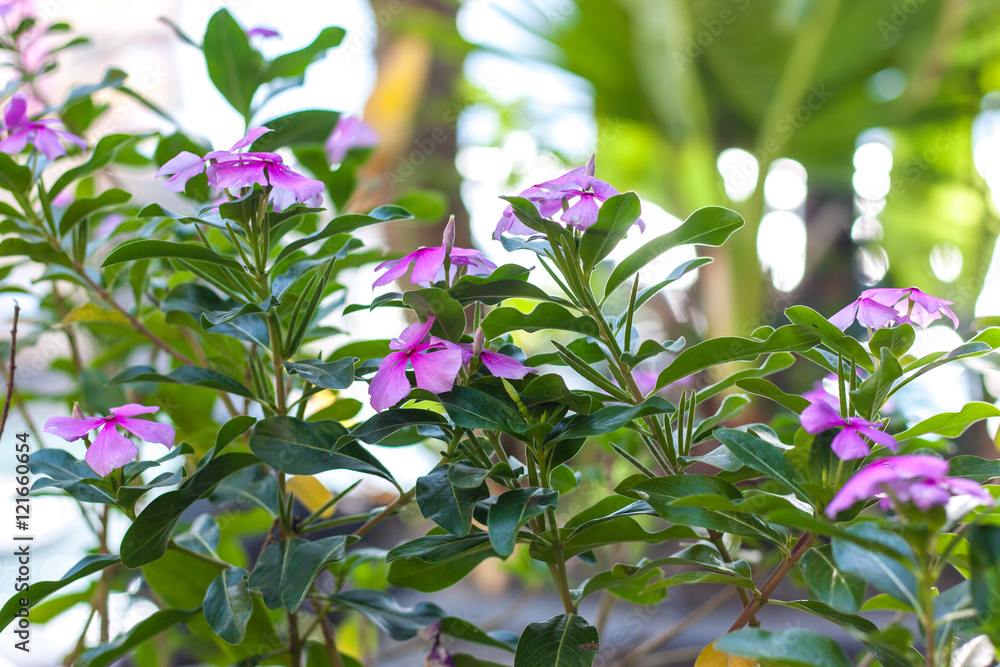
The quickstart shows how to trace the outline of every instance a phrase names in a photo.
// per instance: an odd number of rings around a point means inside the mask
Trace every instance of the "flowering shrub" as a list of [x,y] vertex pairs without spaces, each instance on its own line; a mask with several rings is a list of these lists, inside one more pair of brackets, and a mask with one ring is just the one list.
[[[642,339],[635,316],[665,287],[709,260],[694,259],[644,285],[639,272],[679,245],[720,246],[744,224],[735,211],[705,207],[616,263],[608,258],[626,235],[646,233],[638,197],[596,178],[596,160],[510,197],[496,228],[497,248],[533,252],[537,266],[495,265],[479,250],[456,247],[453,220],[439,245],[379,263],[376,287],[409,278],[415,289],[381,295],[369,304],[345,304],[340,270],[381,259],[352,234],[361,228],[411,217],[393,204],[363,214],[345,209],[354,170],[378,136],[360,120],[317,109],[263,121],[254,115],[265,84],[300,76],[344,35],[330,27],[302,50],[266,60],[254,44],[274,31],[242,29],[224,9],[211,19],[201,46],[212,82],[246,121],[245,136],[228,150],[210,150],[185,134],[93,136],[94,91],[125,84],[115,77],[29,115],[32,72],[6,104],[0,152],[0,186],[8,193],[0,254],[43,263],[53,323],[73,323],[94,335],[95,348],[64,368],[81,383],[85,411],[69,407],[45,423],[46,446],[29,459],[36,493],[67,494],[95,524],[98,545],[58,580],[34,583],[0,609],[0,626],[9,626],[24,603],[53,617],[83,599],[102,621],[99,642],[84,632],[66,664],[95,667],[132,654],[136,664],[172,664],[176,654],[210,665],[355,666],[361,664],[338,630],[362,616],[395,641],[421,636],[427,643],[426,666],[561,667],[635,663],[629,647],[606,646],[580,604],[598,594],[655,605],[675,586],[723,586],[737,592],[744,608],[698,661],[702,665],[988,665],[1000,640],[1000,513],[995,500],[1000,462],[952,453],[952,439],[1000,409],[982,402],[913,422],[891,409],[900,389],[938,367],[992,354],[1000,344],[1000,328],[985,328],[948,353],[910,354],[919,330],[944,316],[960,327],[949,303],[914,289],[871,289],[830,319],[805,306],[789,307],[785,326],[696,342]],[[488,633],[428,601],[404,608],[391,587],[430,593],[452,587],[489,559],[515,561],[545,573],[560,598],[563,612],[510,633]],[[389,505],[357,515],[337,514],[336,506],[356,485],[331,494],[312,476],[335,469],[378,478],[396,489]],[[176,213],[117,189],[99,190],[111,165],[145,166],[193,212]],[[332,313],[365,313],[378,308],[403,309],[412,323],[390,337],[362,328],[365,340],[345,343],[325,322]],[[833,638],[799,628],[768,628],[761,612],[769,604],[826,619],[857,639],[864,651],[850,656]],[[409,505],[426,520],[426,534],[383,551],[368,544],[368,533]],[[429,446],[440,458],[408,489],[385,466],[397,447]],[[114,636],[108,631],[110,591],[152,600],[158,610]],[[836,387],[790,394],[771,380],[794,365]],[[776,404],[779,414],[771,424],[745,422],[739,412],[752,400]],[[62,589],[97,572],[102,578],[82,599]],[[579,466],[608,491],[583,498]],[[131,437],[170,448],[160,459],[143,456]],[[7,38],[18,56],[17,35],[38,27],[27,17]],[[120,542],[109,538],[109,518],[128,523]],[[60,440],[85,443],[83,462],[61,447]],[[774,597],[784,579],[801,586],[788,600]],[[541,333],[527,356],[520,332]],[[605,467],[589,465],[593,451],[614,459]],[[368,407],[349,397],[367,383]],[[874,623],[861,612],[894,610]],[[160,659],[144,663],[144,646]],[[856,320],[863,335],[846,334]]]

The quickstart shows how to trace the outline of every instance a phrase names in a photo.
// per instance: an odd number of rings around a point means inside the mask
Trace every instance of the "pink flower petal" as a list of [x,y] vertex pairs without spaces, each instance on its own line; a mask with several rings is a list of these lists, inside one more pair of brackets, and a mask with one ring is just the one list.
[[235,152],[243,148],[249,147],[257,139],[267,133],[274,131],[270,128],[264,127],[258,127],[254,128],[250,128],[244,137],[235,143],[230,150],[230,152]]
[[26,112],[27,108],[27,97],[22,93],[18,93],[13,95],[4,112],[5,128],[9,130],[16,128],[24,127],[28,121]]
[[436,317],[431,317],[425,322],[418,322],[408,326],[401,333],[398,338],[392,339],[389,346],[391,350],[412,350],[423,341],[433,326]]
[[537,372],[537,370],[526,366],[516,359],[507,355],[484,350],[480,356],[482,362],[490,372],[494,376],[507,379],[521,379],[530,373]]
[[410,277],[410,281],[416,284],[426,285],[434,281],[439,271],[443,266],[444,254],[444,248],[440,247],[434,247],[432,248],[422,248],[416,251],[416,256],[413,269]]
[[81,438],[93,430],[104,424],[106,420],[100,417],[94,418],[77,419],[70,417],[52,417],[47,420],[44,426],[44,431],[57,436],[68,442],[72,442]]
[[387,285],[405,274],[409,267],[416,258],[419,251],[416,251],[397,260],[389,260],[380,264],[376,268],[376,272],[388,268],[388,270],[373,283],[373,287],[377,287]]
[[157,406],[144,406],[140,404],[132,403],[109,409],[111,413],[114,417],[122,418],[133,417],[139,415],[156,413],[161,409]]
[[898,451],[898,443],[894,437],[874,425],[859,419],[852,419],[851,422],[859,433],[867,437],[875,443],[888,448],[894,451]]
[[884,305],[870,299],[860,299],[858,307],[857,319],[861,324],[874,329],[882,328],[892,322],[897,321],[899,314],[894,308]]
[[560,220],[579,229],[584,230],[596,222],[599,213],[599,209],[592,194],[583,194],[577,202],[561,215]]
[[117,418],[115,422],[145,442],[162,444],[169,448],[174,445],[176,434],[174,429],[169,425],[152,421],[129,418]]
[[202,158],[188,151],[183,151],[163,165],[156,173],[156,177],[167,175],[171,176],[163,184],[168,191],[180,192],[184,190],[187,181],[205,171],[205,163]]
[[452,388],[462,366],[462,354],[460,350],[447,349],[413,355],[410,360],[414,370],[418,387],[432,392],[436,394],[448,391]]
[[408,354],[404,352],[392,352],[384,358],[370,384],[368,392],[371,398],[371,405],[377,412],[391,407],[407,396],[410,390],[410,384],[405,372],[408,358]]
[[117,432],[113,423],[106,423],[95,439],[92,445],[85,454],[85,460],[97,474],[103,477],[108,475],[112,470],[122,467],[136,458],[139,452],[135,444]]
[[831,443],[831,450],[842,460],[851,460],[867,456],[871,451],[870,447],[863,439],[855,429],[848,427],[842,430],[836,435]]
[[854,321],[856,317],[858,309],[858,302],[855,301],[836,313],[827,320],[842,331],[846,330]]
[[839,413],[827,403],[813,403],[803,410],[800,416],[800,420],[803,427],[808,433],[817,434],[831,428],[843,426],[847,423]]

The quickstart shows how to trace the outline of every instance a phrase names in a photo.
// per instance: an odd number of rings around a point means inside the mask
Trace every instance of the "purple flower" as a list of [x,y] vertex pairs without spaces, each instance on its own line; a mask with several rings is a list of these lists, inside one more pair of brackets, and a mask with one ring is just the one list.
[[370,148],[378,145],[379,137],[375,130],[359,118],[351,116],[341,116],[338,121],[333,131],[325,142],[325,148],[328,160],[332,164],[341,163],[346,156],[349,150],[356,148]]
[[280,33],[272,28],[264,26],[258,26],[253,28],[246,30],[247,37],[252,39],[256,37],[263,39],[278,37],[280,37]]
[[850,326],[855,319],[864,325],[873,329],[884,327],[891,323],[912,323],[925,327],[945,315],[950,318],[957,329],[959,323],[957,317],[949,307],[952,302],[929,295],[914,287],[909,288],[876,288],[863,291],[857,300],[831,317],[829,321],[842,330]]
[[424,663],[424,667],[455,667],[455,663],[452,656],[445,646],[442,645],[442,639],[441,622],[439,619],[419,632],[420,636],[425,639],[431,640],[432,644]]
[[386,270],[373,284],[373,287],[384,286],[404,275],[409,267],[414,266],[410,278],[413,283],[426,286],[445,278],[444,259],[447,252],[451,265],[465,267],[466,275],[488,275],[498,267],[477,250],[453,247],[454,239],[454,217],[451,216],[443,236],[443,244],[439,247],[423,247],[397,260],[388,260],[376,266],[376,271]]
[[163,165],[156,173],[156,177],[169,176],[163,186],[169,191],[182,192],[188,180],[205,171],[209,185],[218,190],[232,189],[237,190],[258,184],[272,187],[271,199],[276,210],[282,210],[296,202],[319,205],[324,187],[322,182],[302,176],[285,165],[280,155],[268,152],[236,152],[251,145],[258,138],[272,129],[260,127],[250,129],[247,134],[227,151],[212,151],[203,158],[184,150]]
[[410,325],[396,338],[391,340],[389,346],[392,352],[383,359],[369,386],[372,407],[378,411],[391,407],[407,396],[411,388],[406,373],[407,364],[412,365],[418,387],[436,393],[441,393],[451,389],[462,367],[462,352],[455,349],[442,349],[443,345],[439,342],[425,341],[436,318],[432,317],[425,322]]
[[78,136],[63,130],[53,129],[49,126],[61,122],[56,119],[40,119],[32,122],[27,116],[27,96],[22,93],[17,93],[11,99],[4,111],[4,128],[8,133],[7,137],[0,141],[0,152],[11,154],[21,153],[29,142],[51,161],[67,154],[60,139],[86,149],[86,142]]
[[111,417],[52,417],[45,423],[44,430],[69,442],[80,439],[93,430],[100,429],[92,445],[86,450],[85,461],[98,475],[107,476],[113,469],[120,468],[136,458],[138,451],[137,446],[117,431],[116,426],[120,426],[143,441],[162,444],[168,447],[174,446],[175,432],[172,426],[151,421],[132,418],[137,415],[159,412],[159,407],[128,404],[111,409]]
[[446,348],[460,351],[462,355],[462,365],[467,366],[477,354],[481,362],[494,377],[519,380],[531,373],[537,373],[536,368],[526,366],[518,360],[508,355],[490,351],[483,345],[484,341],[480,342],[483,336],[481,328],[475,334],[476,343],[456,343],[435,337],[431,337],[431,342],[442,345]]
[[[596,222],[599,210],[598,204],[619,193],[615,188],[606,182],[595,177],[595,156],[592,155],[584,167],[576,168],[557,178],[532,186],[521,192],[518,196],[529,200],[535,205],[542,217],[550,217],[563,210],[560,220],[570,226],[583,231]],[[516,219],[512,207],[508,206],[504,211],[494,233],[494,238],[499,240],[503,232],[519,235],[528,235],[535,232]],[[639,219],[635,222],[643,232],[645,228],[643,220]]]
[[882,431],[879,425],[857,417],[844,418],[824,398],[805,396],[813,401],[800,415],[801,424],[808,433],[817,434],[832,428],[842,428],[841,432],[836,435],[831,444],[832,451],[842,460],[848,460],[866,457],[872,449],[864,440],[864,435],[877,444],[884,446],[896,451],[898,446],[893,436]]
[[879,498],[879,506],[884,510],[890,509],[895,500],[901,503],[912,503],[923,512],[933,506],[946,504],[949,498],[956,495],[968,495],[978,500],[982,504],[992,504],[993,497],[975,481],[958,477],[946,477],[950,464],[942,459],[927,455],[905,455],[881,459],[862,468],[848,480],[827,506],[826,515],[833,520],[840,511],[847,509],[859,501],[871,498]]

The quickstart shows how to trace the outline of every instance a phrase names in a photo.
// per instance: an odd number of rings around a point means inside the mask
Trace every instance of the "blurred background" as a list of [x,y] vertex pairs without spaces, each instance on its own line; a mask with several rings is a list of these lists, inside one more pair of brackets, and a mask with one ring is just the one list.
[[[244,27],[270,26],[282,35],[259,43],[266,56],[304,46],[327,24],[348,29],[343,44],[310,70],[304,87],[269,101],[262,118],[318,106],[364,117],[382,139],[359,176],[360,193],[348,205],[358,211],[393,201],[413,207],[422,221],[373,231],[368,241],[393,253],[437,244],[448,213],[457,216],[460,245],[473,244],[495,260],[531,264],[532,257],[509,256],[491,237],[505,203],[497,199],[581,165],[596,151],[598,177],[641,196],[647,232],[632,231],[617,256],[672,228],[699,206],[724,205],[739,211],[747,223],[698,275],[675,283],[638,326],[645,337],[701,339],[709,335],[747,335],[758,326],[783,324],[783,307],[800,302],[830,316],[868,286],[914,286],[954,302],[966,336],[973,318],[1000,316],[1000,218],[1000,7],[988,0],[341,0],[243,0],[229,3],[156,0],[52,0],[35,4],[50,20],[65,20],[94,43],[67,53],[58,74],[43,82],[55,98],[114,64],[130,73],[130,86],[172,113],[186,132],[225,148],[242,135],[242,119],[212,90],[200,53],[182,43],[160,16],[197,37],[214,11],[226,6]],[[472,588],[448,592],[441,604],[453,613],[518,631],[537,611],[518,616],[524,592],[536,592],[544,579],[516,558],[502,565],[488,562],[476,570]],[[584,609],[598,622],[610,624],[608,644],[635,645],[685,614],[685,596],[679,593],[652,607]],[[983,397],[984,389],[959,368],[931,378],[938,392],[914,382],[908,389],[907,420]],[[51,544],[60,544],[36,567],[37,578],[57,577],[73,563],[73,540],[87,541],[58,499],[48,497],[36,505]],[[100,132],[174,129],[133,100],[109,93],[109,110],[97,124]],[[45,367],[64,352],[53,334],[22,351],[21,365],[38,368],[33,383],[55,398],[70,381]],[[0,647],[9,665],[51,665],[78,633],[41,625],[30,663]],[[398,311],[387,309],[338,321],[355,339],[379,337],[404,325]],[[436,460],[430,451],[394,449],[388,465],[405,486]],[[678,641],[656,664],[681,664],[718,633],[712,626]],[[52,397],[11,416],[10,432],[63,410],[62,401]],[[931,327],[918,340],[915,354],[954,347],[959,335],[945,327]],[[373,264],[355,269],[348,303],[370,303]],[[147,173],[121,175],[140,199],[163,200],[166,195]],[[642,281],[657,283],[692,251],[674,253],[644,269]],[[384,647],[378,665],[421,665],[398,647]],[[23,265],[7,281],[29,287],[41,268]],[[967,447],[991,449],[985,433],[971,432]],[[25,323],[32,322],[32,298],[19,294]],[[986,394],[1000,394],[1000,382],[988,368]],[[398,525],[382,538],[387,547],[399,542]],[[531,603],[558,609],[557,600],[543,596]],[[586,493],[608,493],[607,481],[585,488]],[[336,489],[351,480],[333,476],[325,482]],[[818,378],[790,378],[802,390]],[[373,628],[357,627],[358,645]],[[60,623],[82,623],[68,612]]]

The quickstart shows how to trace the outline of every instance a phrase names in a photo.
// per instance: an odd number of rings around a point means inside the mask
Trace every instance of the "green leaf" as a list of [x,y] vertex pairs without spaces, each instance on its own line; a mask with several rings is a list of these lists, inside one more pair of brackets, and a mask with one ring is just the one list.
[[81,179],[101,169],[113,161],[121,150],[145,137],[141,135],[119,134],[111,134],[101,138],[96,145],[89,160],[83,164],[72,168],[61,174],[49,190],[48,195],[50,200],[55,199],[60,192],[76,180]]
[[466,317],[462,306],[443,290],[438,288],[424,288],[403,293],[402,302],[413,310],[424,323],[433,316],[435,321],[431,330],[432,334],[453,342],[458,342],[464,334],[466,327]]
[[107,667],[113,664],[117,659],[126,655],[142,643],[163,632],[174,625],[186,622],[200,611],[196,609],[190,610],[167,609],[156,612],[136,625],[130,630],[109,643],[98,646],[84,651],[73,664],[79,667]]
[[126,242],[110,252],[102,264],[103,267],[125,262],[146,259],[177,258],[216,264],[227,268],[242,271],[240,265],[233,260],[221,256],[209,249],[200,245],[159,240],[135,239]]
[[353,358],[345,358],[330,362],[323,362],[318,359],[312,359],[295,362],[284,362],[285,369],[291,374],[297,374],[304,380],[323,389],[338,390],[347,388],[354,382],[355,374],[354,364],[357,360]]
[[[313,109],[296,112],[269,120],[263,126],[274,130],[259,137],[252,145],[252,150],[273,152],[282,147],[301,148],[323,144],[336,127],[340,114],[334,111]],[[326,28],[331,32],[340,28]],[[275,63],[283,57],[279,57]]]
[[380,477],[396,485],[393,478],[380,462],[361,445],[355,441],[339,447],[335,453],[331,452],[340,439],[347,434],[347,429],[335,421],[321,421],[309,422],[291,417],[271,417],[258,422],[250,438],[250,448],[262,461],[283,472],[293,474],[312,475],[329,470],[351,470]]
[[731,234],[744,225],[743,219],[734,211],[719,207],[710,206],[696,210],[678,227],[672,231],[653,239],[634,252],[616,267],[609,278],[605,288],[605,298],[637,272],[662,254],[677,246],[691,244],[698,245],[721,246]]
[[27,195],[32,186],[32,171],[26,166],[20,164],[10,155],[3,153],[0,156],[0,187],[13,193],[21,193]]
[[438,396],[452,420],[457,426],[465,428],[500,431],[517,435],[525,433],[529,427],[515,407],[509,400],[505,401],[485,392],[462,385],[456,385],[452,390]]
[[880,348],[881,357],[880,364],[871,377],[867,378],[857,389],[850,392],[851,404],[863,414],[873,417],[880,410],[891,393],[895,383],[902,375],[902,369],[897,359],[892,354],[888,347]]
[[[566,304],[566,300],[550,295],[535,284],[526,280],[527,274],[524,268],[516,265],[503,265],[488,276],[476,276],[466,275],[459,279],[449,291],[450,296],[457,301],[464,304],[476,301],[481,302],[485,305],[496,305],[507,299],[527,299]],[[513,269],[520,269],[516,273]]]
[[809,328],[820,338],[825,345],[835,352],[841,354],[848,360],[854,359],[858,365],[871,372],[875,371],[871,356],[858,341],[844,333],[820,314],[808,307],[798,305],[790,307],[785,310],[786,317],[793,323]]
[[[279,56],[272,61],[265,71],[263,81],[267,82],[277,78],[300,76],[304,74],[309,65],[323,58],[328,50],[337,46],[341,43],[346,33],[344,29],[337,27],[325,27],[312,43],[302,49]],[[270,149],[258,149],[254,150],[272,150]]]
[[[911,568],[894,558],[882,553],[867,549],[857,544],[835,536],[831,541],[834,560],[840,570],[859,577],[880,590],[915,607],[919,607],[917,600],[917,580]],[[866,522],[847,526],[843,529],[848,533],[881,545],[899,554],[908,562],[911,556],[911,549],[902,537],[881,529],[876,523]]]
[[529,333],[545,330],[555,329],[569,331],[599,338],[600,333],[597,323],[588,315],[574,316],[565,308],[553,303],[543,302],[536,305],[530,313],[523,313],[514,307],[500,307],[493,310],[482,320],[481,326],[487,339],[493,339],[512,331],[522,330]]
[[763,378],[746,378],[735,382],[735,386],[749,392],[769,399],[799,415],[809,405],[809,401],[797,395],[785,393],[773,383]]
[[583,618],[574,614],[566,614],[554,617],[543,622],[529,624],[520,636],[514,658],[514,667],[591,667],[600,650],[598,631]]
[[841,612],[853,614],[859,610],[864,600],[865,588],[864,580],[850,573],[841,571],[836,565],[829,544],[818,548],[808,550],[801,556],[799,567],[810,590],[819,601]]
[[442,609],[433,603],[421,602],[411,608],[402,607],[392,596],[385,592],[365,589],[356,589],[342,592],[329,596],[330,600],[360,612],[396,641],[403,641],[413,637],[424,628],[447,615]]
[[485,559],[497,556],[490,544],[487,532],[475,532],[464,536],[444,535],[430,535],[412,540],[391,550],[385,559],[390,563],[388,581],[394,585],[410,588],[423,592],[436,592],[453,585],[465,577]]
[[799,497],[810,502],[814,499],[804,486],[805,480],[800,472],[788,461],[783,452],[763,439],[751,433],[735,429],[722,428],[715,430],[714,437],[727,447],[732,454],[745,465],[767,476],[793,492]]
[[775,330],[764,340],[760,340],[735,337],[719,337],[699,343],[681,352],[659,375],[656,385],[657,390],[673,382],[715,365],[742,360],[753,360],[763,354],[778,352],[796,352],[810,349],[819,342],[819,338],[807,328],[795,325],[786,325]]
[[988,460],[973,456],[962,455],[954,457],[949,460],[950,467],[949,472],[950,475],[964,477],[983,483],[1000,476],[1000,460]]
[[124,371],[110,380],[109,384],[119,384],[139,382],[151,382],[190,385],[210,388],[249,398],[256,399],[255,395],[245,386],[233,379],[214,370],[193,366],[181,366],[165,374],[158,373],[150,366],[134,366]]
[[289,243],[282,248],[275,260],[276,264],[297,250],[317,241],[325,239],[338,234],[345,234],[370,225],[390,221],[412,219],[412,215],[406,210],[396,206],[383,206],[375,209],[368,214],[348,214],[337,216],[320,231],[307,237]]
[[48,265],[56,265],[72,269],[73,263],[65,252],[56,249],[50,244],[46,242],[29,242],[22,238],[9,237],[0,241],[0,256],[25,256],[34,261]]
[[518,639],[516,635],[506,631],[485,632],[466,620],[455,617],[446,617],[441,620],[440,629],[441,634],[447,635],[456,639],[475,643],[511,652],[515,650]]
[[201,498],[208,495],[223,478],[258,462],[257,457],[246,453],[223,453],[185,479],[178,489],[158,496],[138,515],[123,537],[121,544],[122,563],[133,569],[154,561],[164,555],[173,529],[185,510]]
[[876,330],[872,335],[868,345],[873,355],[880,358],[881,354],[880,349],[888,348],[891,354],[898,359],[910,349],[915,341],[916,336],[912,326],[904,323],[900,325]]
[[489,539],[496,553],[505,559],[513,553],[520,528],[536,517],[543,514],[550,509],[554,511],[557,507],[559,493],[550,489],[528,487],[505,492],[499,496],[495,504],[490,508],[488,517]]
[[115,498],[112,488],[84,462],[77,459],[63,449],[43,449],[32,453],[29,458],[29,469],[37,478],[32,486],[32,490],[50,487],[61,488],[74,497],[85,502],[107,503],[114,502]]
[[[712,257],[698,257],[687,261],[679,265],[662,281],[639,292],[635,301],[635,308],[638,309],[657,294],[665,287],[678,280],[689,272],[714,261]],[[611,295],[606,293],[605,299]]]
[[75,200],[69,204],[59,223],[59,230],[61,235],[66,235],[81,221],[100,209],[128,202],[132,198],[129,193],[121,189],[113,188],[103,192],[95,198],[84,198]]
[[422,515],[453,535],[460,536],[468,535],[471,528],[472,515],[476,503],[489,497],[489,490],[483,480],[474,489],[456,485],[449,475],[452,465],[446,464],[438,466],[426,475],[419,478],[416,483],[416,500]]
[[795,628],[772,633],[755,628],[747,628],[726,635],[716,642],[715,646],[717,650],[727,654],[758,659],[786,667],[852,667],[853,663],[848,658],[838,644],[831,638],[806,630]]
[[0,608],[0,630],[4,629],[16,616],[21,607],[20,598],[27,598],[29,610],[51,594],[78,580],[121,562],[119,555],[103,554],[89,554],[78,562],[58,580],[35,582],[23,591],[17,592]]
[[440,426],[447,425],[447,420],[439,414],[429,410],[402,408],[393,410],[386,410],[378,413],[366,421],[355,426],[348,435],[342,437],[338,444],[356,440],[370,444],[376,444],[399,430],[416,425],[431,425]]
[[928,418],[900,433],[895,436],[898,442],[930,433],[937,433],[945,437],[952,438],[960,436],[971,424],[984,419],[1000,416],[1000,408],[986,402],[972,402],[964,405],[960,411],[941,413]]
[[654,415],[675,412],[675,406],[663,397],[654,395],[633,406],[613,405],[602,408],[574,422],[565,430],[561,432],[546,443],[569,439],[580,438],[611,433],[621,428],[634,420]]
[[203,608],[205,618],[212,630],[222,639],[230,644],[238,644],[244,640],[246,633],[246,627],[253,612],[253,601],[247,585],[246,573],[241,567],[231,567],[219,575],[209,586],[204,599]]
[[969,530],[971,583],[973,603],[978,612],[981,630],[990,636],[994,643],[1000,644],[1000,527],[987,525],[972,525]]
[[640,216],[641,208],[638,196],[633,191],[607,198],[600,208],[596,222],[585,230],[581,239],[579,251],[584,270],[589,272],[610,254]]
[[250,576],[248,586],[261,591],[265,605],[270,609],[284,608],[293,613],[299,608],[315,579],[326,566],[344,558],[348,536],[339,535],[311,541],[298,538],[275,542],[267,546]]
[[631,487],[627,495],[643,499],[664,519],[675,524],[687,526],[699,526],[705,528],[780,544],[784,543],[783,537],[773,528],[754,515],[717,510],[699,507],[682,507],[671,504],[674,500],[692,495],[718,495],[731,500],[741,500],[744,496],[736,487],[722,479],[700,475],[685,474],[667,476],[642,482]]
[[251,105],[254,94],[262,81],[262,59],[259,53],[253,49],[246,34],[226,9],[222,9],[215,13],[209,21],[203,40],[203,46],[209,77],[217,89],[235,110],[249,121]]

